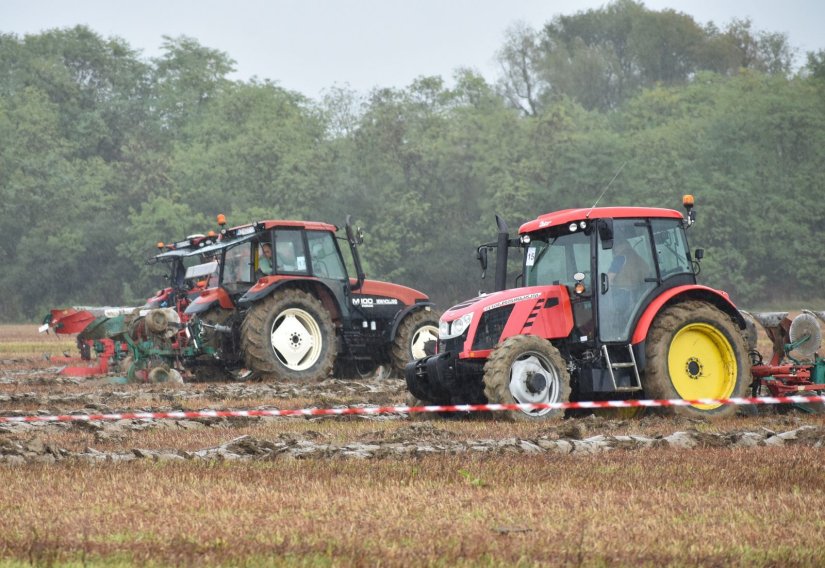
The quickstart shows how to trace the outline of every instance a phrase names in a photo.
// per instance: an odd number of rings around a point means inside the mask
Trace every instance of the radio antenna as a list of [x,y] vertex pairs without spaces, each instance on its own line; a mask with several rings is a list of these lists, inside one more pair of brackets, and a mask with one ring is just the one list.
[[588,211],[585,217],[588,218],[593,209],[596,207],[599,202],[604,196],[613,182],[618,176],[628,162],[627,159],[621,166],[607,185],[604,189],[601,194],[594,203]]

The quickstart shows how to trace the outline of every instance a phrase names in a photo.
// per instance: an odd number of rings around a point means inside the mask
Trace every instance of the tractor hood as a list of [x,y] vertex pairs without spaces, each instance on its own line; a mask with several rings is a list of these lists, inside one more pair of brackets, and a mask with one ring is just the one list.
[[[368,296],[397,299],[405,305],[410,305],[427,301],[429,299],[427,295],[417,290],[404,286],[396,284],[372,280],[364,280],[360,288],[353,291],[353,296]],[[351,284],[355,284],[358,280],[350,279]]]
[[572,312],[568,288],[563,285],[552,285],[516,288],[487,294],[454,306],[445,312],[440,320],[439,331],[439,351],[454,350],[460,358],[486,357],[496,344],[513,335],[536,335],[549,339],[568,337],[573,328]]
[[446,310],[440,320],[449,322],[459,318],[469,313],[488,311],[496,308],[531,300],[534,302],[547,294],[550,289],[556,290],[558,286],[539,286],[511,289],[485,294],[458,304]]

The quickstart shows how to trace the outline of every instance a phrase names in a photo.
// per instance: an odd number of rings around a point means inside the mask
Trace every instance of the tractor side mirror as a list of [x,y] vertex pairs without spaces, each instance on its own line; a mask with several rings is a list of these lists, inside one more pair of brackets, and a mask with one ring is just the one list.
[[362,228],[353,229],[351,222],[351,215],[347,215],[346,222],[346,232],[347,238],[350,243],[355,245],[359,245],[363,244],[364,233]]
[[613,240],[614,236],[613,227],[613,219],[601,219],[598,226],[599,236],[603,249],[608,250],[613,248]]
[[704,255],[704,249],[700,248],[697,248],[694,253],[694,257],[697,261],[701,261],[703,259]]
[[482,270],[486,270],[488,263],[488,251],[486,247],[480,247],[477,251],[477,259],[481,263]]
[[481,278],[484,279],[486,274],[486,270],[488,265],[488,250],[486,246],[482,246],[477,249],[476,257],[480,264],[482,269],[482,273]]

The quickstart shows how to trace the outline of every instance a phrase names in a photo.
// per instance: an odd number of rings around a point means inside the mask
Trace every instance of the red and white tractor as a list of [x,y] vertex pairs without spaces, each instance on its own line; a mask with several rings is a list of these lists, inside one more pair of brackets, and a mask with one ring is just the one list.
[[[695,222],[692,196],[685,196],[686,215],[674,210],[642,207],[610,207],[563,210],[543,215],[520,226],[518,239],[510,239],[504,223],[499,219],[499,240],[479,248],[479,257],[485,269],[488,249],[496,248],[496,291],[461,303],[445,311],[440,321],[437,353],[407,365],[405,375],[409,390],[419,401],[436,404],[485,403],[542,403],[646,397],[660,399],[714,399],[745,395],[751,382],[750,361],[743,337],[746,322],[726,293],[697,283],[696,276],[703,250],[690,251],[685,230]],[[518,288],[505,289],[508,247],[517,247],[523,254]],[[671,412],[718,416],[734,412],[736,408],[717,404],[698,404],[671,408]],[[542,418],[558,414],[556,410],[542,409],[511,413],[517,418]]]
[[[357,247],[363,240],[360,231],[353,230],[348,218],[344,237],[336,238],[337,226],[321,222],[269,220],[223,230],[220,242],[199,251],[203,255],[214,255],[215,260],[191,272],[216,273],[215,285],[201,293],[186,310],[199,334],[196,338],[204,355],[192,360],[190,368],[205,380],[243,367],[263,379],[317,380],[327,377],[336,365],[339,369],[350,368],[365,374],[386,363],[401,371],[409,361],[425,356],[428,343],[434,350],[439,316],[426,294],[405,286],[365,279]],[[350,277],[339,242],[346,242],[356,277]]]

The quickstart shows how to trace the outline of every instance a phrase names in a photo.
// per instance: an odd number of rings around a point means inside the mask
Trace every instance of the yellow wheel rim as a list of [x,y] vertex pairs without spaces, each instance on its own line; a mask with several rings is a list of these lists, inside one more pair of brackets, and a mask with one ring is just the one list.
[[[677,332],[672,341],[668,356],[668,369],[671,381],[678,395],[683,399],[718,398],[728,398],[734,393],[738,372],[737,364],[733,346],[721,332],[713,326],[702,323],[694,323],[686,326]],[[718,408],[721,404],[703,405],[693,405],[696,409],[707,410]]]

